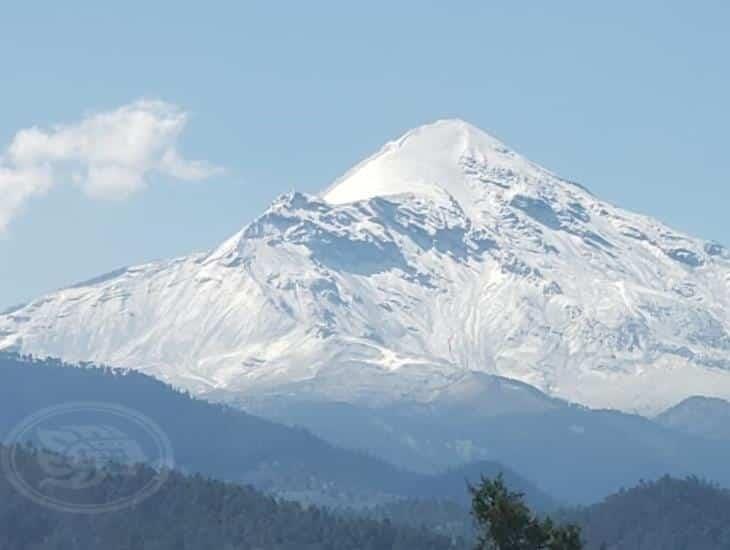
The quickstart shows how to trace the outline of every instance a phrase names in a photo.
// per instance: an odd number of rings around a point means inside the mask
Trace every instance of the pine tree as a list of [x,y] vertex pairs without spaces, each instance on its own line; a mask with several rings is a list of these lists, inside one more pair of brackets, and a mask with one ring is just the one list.
[[501,475],[492,481],[483,477],[479,487],[470,487],[472,498],[472,514],[477,523],[479,534],[477,550],[581,550],[582,546],[579,529],[574,526],[556,526],[550,518],[542,519],[535,516],[523,500],[523,494],[508,490]]

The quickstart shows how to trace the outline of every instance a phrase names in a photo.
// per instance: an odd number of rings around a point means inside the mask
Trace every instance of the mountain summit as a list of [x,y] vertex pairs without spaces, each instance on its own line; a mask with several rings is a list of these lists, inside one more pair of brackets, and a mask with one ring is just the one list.
[[438,197],[446,193],[454,197],[465,210],[469,210],[481,200],[489,189],[464,178],[465,169],[480,167],[490,168],[482,176],[492,175],[503,183],[516,183],[516,176],[521,175],[524,181],[538,181],[547,175],[545,171],[511,151],[500,141],[477,128],[461,120],[441,120],[410,131],[399,139],[385,145],[381,150],[352,169],[323,193],[323,199],[332,204],[349,203],[372,198],[411,193],[417,195]]
[[558,397],[593,406],[655,413],[693,394],[730,398],[730,252],[722,246],[686,236],[651,218],[621,210],[518,155],[491,136],[460,120],[444,120],[412,130],[348,172],[317,197],[294,192],[277,198],[268,210],[212,252],[124,269],[54,293],[0,316],[0,347],[74,361],[89,360],[139,369],[202,395],[239,399],[291,397],[379,406],[403,401],[422,403],[478,401],[487,383],[526,392],[521,384],[510,385],[497,375],[526,383]]

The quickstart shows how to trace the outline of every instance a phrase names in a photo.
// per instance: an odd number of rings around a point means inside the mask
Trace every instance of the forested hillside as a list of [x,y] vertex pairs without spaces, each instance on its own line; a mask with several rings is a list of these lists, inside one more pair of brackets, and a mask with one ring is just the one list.
[[[0,548],[4,550],[336,550],[431,550],[466,549],[464,545],[427,531],[398,526],[390,523],[337,517],[324,510],[276,500],[251,488],[173,472],[165,484],[152,496],[133,507],[107,514],[81,515],[61,512],[39,505],[17,492],[5,476],[0,476]],[[105,476],[93,490],[101,502],[112,494],[133,492],[128,487],[142,486],[155,473],[147,468],[138,470],[134,476]],[[35,486],[40,482],[33,450],[17,450],[15,455],[20,474]]]
[[603,502],[567,515],[571,520],[577,522],[582,528],[590,550],[727,550],[730,546],[730,491],[721,488],[696,478],[680,479],[665,477],[653,482],[645,482],[634,488],[620,492],[607,498]]
[[[594,505],[550,514],[560,523],[574,523],[581,528],[586,550],[727,550],[730,546],[730,491],[693,477],[681,479],[666,476],[656,481],[643,482],[634,488],[623,490]],[[416,528],[427,527],[440,533],[472,540],[475,532],[468,506],[447,501],[419,500],[405,500],[384,504],[371,509],[369,517],[382,520],[388,518],[395,522]]]

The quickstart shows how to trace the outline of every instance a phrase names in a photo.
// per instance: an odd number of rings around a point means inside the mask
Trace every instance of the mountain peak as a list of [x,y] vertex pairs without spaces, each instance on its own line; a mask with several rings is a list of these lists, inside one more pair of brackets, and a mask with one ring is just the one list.
[[420,142],[420,144],[440,145],[449,149],[474,150],[494,150],[507,152],[508,148],[500,140],[477,127],[461,119],[442,119],[423,125],[406,132],[396,143],[401,146],[405,145],[408,141]]
[[484,193],[495,190],[494,186],[486,187],[485,182],[497,182],[499,187],[508,188],[513,182],[542,179],[548,172],[512,151],[496,138],[461,119],[445,119],[410,130],[399,138],[386,144],[376,153],[354,167],[321,194],[324,200],[332,204],[350,203],[375,197],[408,194],[435,196],[443,196],[444,192],[453,197],[467,210],[474,203],[484,198]]

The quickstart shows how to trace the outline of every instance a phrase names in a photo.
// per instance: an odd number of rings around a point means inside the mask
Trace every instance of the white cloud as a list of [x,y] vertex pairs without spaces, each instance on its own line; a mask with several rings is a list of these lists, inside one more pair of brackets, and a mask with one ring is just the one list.
[[52,186],[66,182],[73,182],[89,196],[96,199],[121,199],[145,188],[154,173],[180,180],[202,180],[218,173],[220,169],[204,161],[191,161],[182,157],[177,148],[177,143],[187,123],[187,114],[176,106],[162,101],[141,100],[111,111],[93,114],[74,124],[56,126],[49,129],[31,128],[18,131],[0,159],[0,233],[6,228],[9,222],[28,199],[46,193]]
[[34,196],[45,194],[52,185],[51,173],[47,168],[24,169],[8,169],[0,165],[0,235],[5,231],[10,220],[28,199]]

